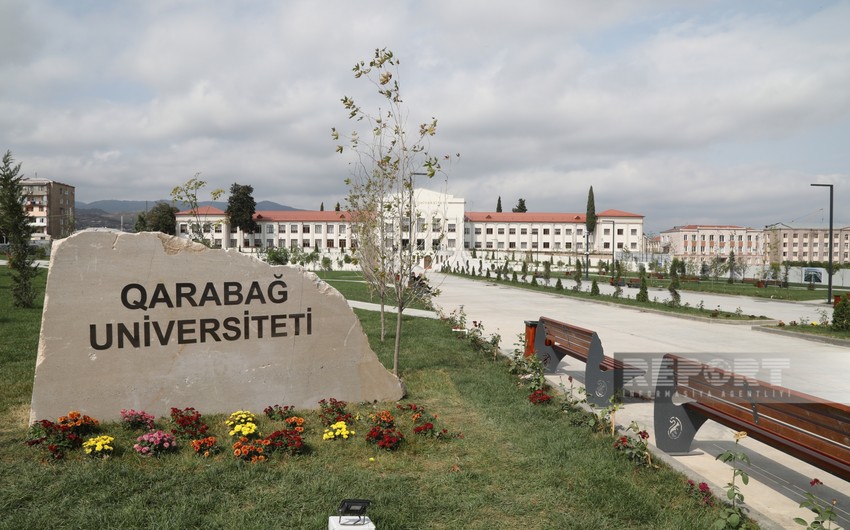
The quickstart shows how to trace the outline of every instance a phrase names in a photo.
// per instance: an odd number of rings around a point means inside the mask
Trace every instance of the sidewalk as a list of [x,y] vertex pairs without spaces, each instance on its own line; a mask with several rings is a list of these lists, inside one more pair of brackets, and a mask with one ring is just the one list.
[[[502,340],[502,351],[512,353],[518,336],[524,332],[524,321],[546,316],[597,331],[607,354],[631,352],[709,353],[732,364],[736,358],[758,354],[787,359],[790,369],[783,370],[781,385],[833,401],[850,403],[850,348],[754,331],[748,326],[708,323],[574,299],[431,272],[429,282],[442,291],[436,302],[446,314],[461,306],[469,319],[484,323],[485,335],[500,333]],[[801,528],[792,521],[795,516],[811,521],[814,513],[799,507],[811,479],[817,477],[825,484],[816,491],[827,503],[836,498],[840,526],[850,528],[850,483],[747,437],[739,445],[751,456],[750,483],[742,488],[746,503],[764,528]],[[716,455],[734,446],[733,431],[709,420],[699,431],[693,445],[694,454],[674,457],[655,452],[696,481],[707,481],[717,495],[725,495],[723,488],[731,478],[731,468],[715,459]],[[824,303],[794,303],[691,293],[683,293],[683,302],[695,295],[704,300],[707,308],[716,300],[725,311],[740,306],[746,315],[750,308],[759,308],[758,314],[781,319],[818,318],[817,310],[828,306]],[[652,402],[630,400],[617,415],[617,424],[627,425],[633,420],[648,430],[654,440]],[[580,382],[584,373],[584,363],[566,358],[556,373],[547,377],[552,384],[568,386],[568,375]]]

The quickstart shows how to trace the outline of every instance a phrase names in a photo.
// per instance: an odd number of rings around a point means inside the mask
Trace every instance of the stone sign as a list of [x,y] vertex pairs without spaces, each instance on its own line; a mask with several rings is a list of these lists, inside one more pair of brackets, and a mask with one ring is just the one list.
[[246,408],[257,412],[274,403],[315,409],[319,400],[332,397],[350,402],[399,400],[403,395],[402,384],[376,359],[358,320],[340,293],[313,274],[294,267],[273,266],[235,251],[214,250],[182,239],[155,233],[131,234],[85,230],[55,244],[51,254],[32,400],[31,421],[55,418],[75,409],[102,420],[118,420],[121,408],[143,410],[157,416],[168,416],[171,407],[193,407],[205,414],[228,413]]

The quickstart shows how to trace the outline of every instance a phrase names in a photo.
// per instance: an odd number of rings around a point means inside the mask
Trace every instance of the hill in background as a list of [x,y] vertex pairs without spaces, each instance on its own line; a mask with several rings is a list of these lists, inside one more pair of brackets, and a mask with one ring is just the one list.
[[[151,208],[158,202],[171,202],[167,200],[151,201],[112,200],[102,200],[89,203],[77,201],[75,205],[75,219],[76,229],[95,228],[110,228],[128,230],[132,230],[138,214]],[[298,209],[270,201],[261,201],[257,203],[256,210],[296,210]],[[204,201],[199,203],[202,206],[211,205],[224,211],[228,203],[219,201]],[[183,210],[189,207],[185,204],[177,204],[177,208]]]

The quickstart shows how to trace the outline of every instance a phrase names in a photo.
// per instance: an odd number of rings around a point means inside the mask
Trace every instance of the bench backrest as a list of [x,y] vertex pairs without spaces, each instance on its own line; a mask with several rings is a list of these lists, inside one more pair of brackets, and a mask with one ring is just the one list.
[[664,358],[671,361],[673,381],[677,393],[694,401],[683,404],[723,424],[734,423],[734,427],[746,431],[754,437],[771,445],[783,445],[789,453],[818,465],[822,458],[837,461],[837,467],[828,470],[846,476],[850,471],[850,406],[825,400],[821,398],[737,374],[691,360],[668,354]]
[[544,325],[546,336],[547,346],[556,346],[571,356],[586,362],[588,357],[594,332],[583,328],[547,318],[541,317],[539,321]]

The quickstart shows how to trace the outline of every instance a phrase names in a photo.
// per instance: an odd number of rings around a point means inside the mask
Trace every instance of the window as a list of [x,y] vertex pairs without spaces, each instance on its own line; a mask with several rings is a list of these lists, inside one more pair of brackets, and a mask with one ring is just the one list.
[[722,244],[725,240],[725,236],[724,235],[721,235],[719,236],[719,240]]
[[566,250],[570,250],[572,247],[572,243],[570,242],[566,242],[565,244],[565,248]]
[[328,225],[327,228],[327,234],[333,234],[334,232],[334,225]]
[[267,224],[266,227],[266,233],[269,234],[274,234],[274,225],[270,224]]
[[497,247],[499,249],[504,249],[504,242],[500,242],[502,241],[498,242]]
[[543,248],[546,249],[550,248],[550,246],[549,242],[543,242]]
[[346,226],[341,224],[340,226],[339,224],[339,229],[338,233],[341,235],[347,234],[346,233]]
[[282,223],[281,222],[278,226],[278,232],[282,234],[286,233],[286,225]]
[[515,235],[516,233],[516,228],[509,228],[509,235]]
[[476,241],[475,244],[475,248],[478,249],[482,248],[482,243],[480,241]]
[[606,249],[610,249],[610,242],[604,242],[603,244],[603,248]]
[[487,228],[486,230],[486,234],[489,235],[493,235],[493,228]]
[[630,235],[635,236],[637,235],[637,230],[636,228],[632,228],[630,231]]
[[543,231],[543,235],[549,235],[550,231],[548,228],[544,228]]
[[514,242],[509,242],[509,249],[515,249],[516,247],[516,243]]
[[274,240],[272,239],[267,239],[266,242],[266,246],[269,247],[273,247],[274,245]]
[[[610,233],[611,233],[609,228],[604,228],[603,233],[603,235],[610,235]],[[686,235],[685,238],[686,240]]]
[[622,228],[618,228],[617,231],[617,235],[622,235],[624,234],[624,230]]
[[582,228],[578,228],[576,231],[576,234],[579,236],[583,235],[583,230]]
[[469,227],[465,227],[464,229],[464,233],[467,235],[471,234],[470,233],[470,229]]
[[479,227],[476,227],[475,230],[475,234],[477,235],[481,235],[482,231],[483,230]]
[[441,228],[441,220],[439,219],[434,219],[432,220],[432,224],[431,231],[434,232],[439,232]]
[[294,234],[294,233],[298,233],[298,225],[296,224],[291,224],[290,227],[290,232]]
[[314,225],[314,233],[319,234],[323,233],[322,232],[322,225]]
[[561,235],[561,229],[557,228],[555,228],[554,231],[554,235]]
[[326,242],[326,247],[329,248],[334,248],[334,240],[330,239],[329,238]]
[[535,241],[533,241],[531,245],[533,249],[537,249],[538,247],[538,243]]
[[310,226],[308,225],[302,225],[302,233],[305,234],[311,233],[310,232]]
[[523,235],[527,235],[527,229],[525,228],[521,228],[520,230],[520,234]]
[[447,231],[450,233],[455,233],[456,231],[456,224],[454,223],[449,223],[448,226]]
[[522,249],[526,249],[527,247],[527,243],[525,242],[521,242],[520,247]]
[[488,241],[486,244],[486,248],[488,249],[492,249],[493,247],[493,243]]
[[534,235],[538,235],[538,229],[536,228],[532,228],[532,230],[531,234]]
[[303,240],[302,241],[302,247],[304,248],[308,248],[311,246],[310,241],[311,240],[305,239]]
[[505,233],[505,229],[503,228],[498,228],[498,235],[504,235]]

